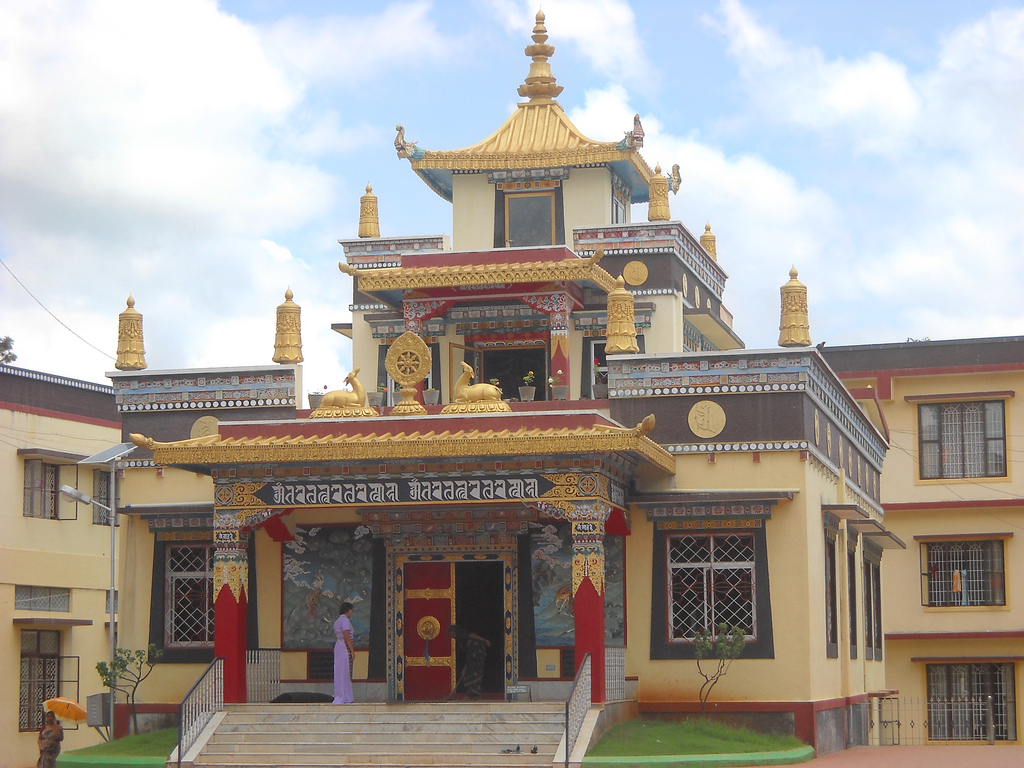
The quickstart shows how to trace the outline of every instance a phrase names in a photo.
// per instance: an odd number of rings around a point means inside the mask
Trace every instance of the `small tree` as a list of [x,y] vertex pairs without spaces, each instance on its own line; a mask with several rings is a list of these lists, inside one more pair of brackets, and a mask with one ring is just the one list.
[[151,643],[147,649],[130,650],[118,647],[112,665],[105,661],[98,662],[96,668],[104,686],[112,689],[112,695],[119,691],[125,694],[135,734],[139,732],[136,708],[136,693],[139,686],[151,673],[156,663],[158,663],[164,653]]
[[5,364],[13,363],[17,360],[17,356],[13,351],[13,346],[14,340],[8,336],[0,337],[0,363]]
[[[698,671],[705,681],[699,691],[702,717],[706,717],[706,702],[716,684],[728,671],[731,664],[742,652],[746,644],[745,633],[741,628],[727,625],[724,621],[718,625],[717,632],[710,628],[698,631],[695,635],[695,653]],[[710,669],[705,671],[701,661],[709,663]]]

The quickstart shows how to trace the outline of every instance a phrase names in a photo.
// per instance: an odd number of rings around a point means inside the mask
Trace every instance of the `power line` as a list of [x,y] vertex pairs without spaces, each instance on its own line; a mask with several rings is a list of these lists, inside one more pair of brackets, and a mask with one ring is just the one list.
[[100,349],[85,339],[67,325],[42,303],[15,274],[1,258],[0,263],[31,298],[46,312],[64,328],[81,341],[99,353],[111,359],[116,361],[116,357]]

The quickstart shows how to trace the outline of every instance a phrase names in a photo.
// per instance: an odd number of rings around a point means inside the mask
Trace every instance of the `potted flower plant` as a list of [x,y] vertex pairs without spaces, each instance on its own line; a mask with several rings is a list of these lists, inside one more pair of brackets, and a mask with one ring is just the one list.
[[551,390],[553,400],[567,400],[569,387],[562,383],[563,370],[558,370],[555,375],[547,379]]
[[535,381],[535,373],[531,369],[527,374],[522,377],[523,384],[518,388],[521,402],[534,401],[536,392]]
[[381,407],[383,403],[384,397],[387,391],[386,385],[377,385],[376,391],[366,393],[367,400],[367,404],[372,407]]

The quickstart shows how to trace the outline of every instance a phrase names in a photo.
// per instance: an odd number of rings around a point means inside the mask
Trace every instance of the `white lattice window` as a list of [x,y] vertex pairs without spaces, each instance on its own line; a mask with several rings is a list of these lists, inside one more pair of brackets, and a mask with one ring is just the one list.
[[670,640],[683,642],[692,641],[698,631],[717,628],[720,623],[741,628],[749,640],[756,639],[755,568],[754,534],[721,533],[704,535],[683,535],[668,538],[668,560]]
[[27,585],[15,585],[15,610],[51,612],[70,612],[70,589]]
[[987,477],[1006,476],[1006,448],[1004,418],[1004,403],[1000,401],[923,404],[919,406],[920,472],[921,479]]
[[213,586],[213,573],[212,569],[213,547],[208,545],[192,543],[169,545],[165,551],[165,630],[164,645],[168,648],[207,648],[213,646],[214,633]]
[[987,740],[987,713],[988,697],[992,696],[994,736],[996,740],[1016,741],[1016,721],[1014,679],[1014,663],[959,663],[955,664],[928,664],[927,669],[929,738],[933,740]]
[[38,731],[43,725],[43,702],[60,694],[60,632],[56,630],[22,630],[20,634],[21,643],[20,666],[19,731]]
[[1005,595],[1003,540],[983,540],[979,541],[947,541],[922,544],[924,571],[922,575],[924,604],[930,606],[1005,605]]
[[59,466],[48,464],[36,459],[26,459],[24,467],[24,497],[23,516],[30,517],[57,519],[57,501],[59,474]]

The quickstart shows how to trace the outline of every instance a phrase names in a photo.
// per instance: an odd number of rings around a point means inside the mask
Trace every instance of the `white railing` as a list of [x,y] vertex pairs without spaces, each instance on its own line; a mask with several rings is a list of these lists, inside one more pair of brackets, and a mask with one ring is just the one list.
[[607,646],[605,650],[605,701],[621,701],[626,699],[625,675],[625,648],[621,646]]
[[224,658],[217,657],[211,663],[185,696],[179,705],[178,718],[178,740],[177,763],[180,768],[184,755],[194,744],[215,713],[222,711],[224,707]]
[[280,694],[281,682],[281,649],[276,649],[247,650],[246,676],[247,696],[247,703],[268,703]]
[[565,741],[565,766],[568,768],[571,755],[581,730],[585,717],[591,706],[592,701],[591,666],[591,656],[587,653],[575,677],[571,694],[565,705],[565,720],[566,724]]

